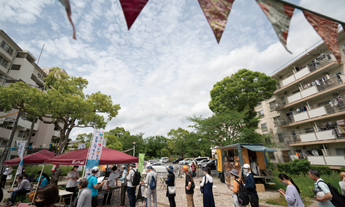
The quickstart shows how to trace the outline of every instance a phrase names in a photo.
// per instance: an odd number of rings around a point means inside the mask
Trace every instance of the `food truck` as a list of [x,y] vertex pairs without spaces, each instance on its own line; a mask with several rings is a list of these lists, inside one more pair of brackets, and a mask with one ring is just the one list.
[[268,163],[265,152],[273,152],[277,150],[266,147],[261,144],[249,144],[239,143],[237,144],[220,147],[215,148],[217,155],[217,170],[219,178],[223,182],[231,183],[230,175],[229,173],[234,167],[240,174],[243,165],[248,163],[251,167],[251,171],[255,179],[256,183],[267,184],[275,184],[270,181],[273,175],[272,170],[267,169]]

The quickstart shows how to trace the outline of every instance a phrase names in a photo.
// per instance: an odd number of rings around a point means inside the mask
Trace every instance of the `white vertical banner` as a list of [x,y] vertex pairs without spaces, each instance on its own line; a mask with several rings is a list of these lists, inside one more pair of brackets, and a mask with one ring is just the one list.
[[[86,143],[79,143],[78,145],[78,149],[82,149],[86,147]],[[82,171],[83,170],[83,166],[79,165],[77,171]]]
[[102,148],[104,144],[104,131],[95,129],[94,132],[93,138],[91,143],[87,159],[86,166],[86,176],[89,176],[91,173],[92,168],[99,165],[100,158],[102,153]]
[[17,143],[18,151],[18,155],[21,160],[21,161],[18,167],[16,174],[17,175],[22,173],[23,165],[23,155],[25,150],[26,142],[28,141],[16,141]]

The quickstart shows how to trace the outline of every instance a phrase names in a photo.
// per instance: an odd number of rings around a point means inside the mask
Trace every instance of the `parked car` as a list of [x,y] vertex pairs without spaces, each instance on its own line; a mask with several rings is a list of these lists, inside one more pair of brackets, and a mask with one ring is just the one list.
[[161,163],[165,163],[169,162],[169,158],[167,157],[162,157],[160,160]]
[[191,158],[187,158],[183,160],[178,163],[182,165],[187,165],[189,161],[190,161],[194,160]]
[[151,165],[154,163],[159,163],[159,160],[157,159],[152,159],[154,160],[149,160],[146,164],[146,166]]
[[209,158],[207,157],[197,157],[199,158],[195,158],[193,161],[196,163],[197,161],[198,165],[200,161],[205,160],[209,160]]
[[202,160],[198,162],[198,165],[202,166],[201,165],[206,163],[210,161],[211,160],[206,159],[204,160]]
[[183,160],[183,158],[182,158],[178,158],[176,159],[171,163],[175,164],[180,163],[178,162]]
[[165,164],[161,163],[153,163],[152,166],[155,172],[160,173],[167,173],[167,168],[166,170],[167,166]]
[[216,160],[209,160],[209,161],[200,165],[202,167],[210,167],[212,171],[213,170],[216,170]]

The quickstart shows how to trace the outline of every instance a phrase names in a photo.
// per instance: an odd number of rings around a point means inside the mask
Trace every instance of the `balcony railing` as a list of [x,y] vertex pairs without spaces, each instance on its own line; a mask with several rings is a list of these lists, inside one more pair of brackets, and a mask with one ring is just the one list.
[[305,88],[303,90],[285,98],[280,98],[281,102],[277,104],[277,105],[274,110],[278,110],[286,105],[296,102],[300,100],[316,94],[338,86],[344,84],[345,80],[345,76],[343,75],[339,75],[339,77],[334,77],[329,79],[322,82],[321,81],[319,85],[313,85],[309,87]]
[[326,66],[331,63],[336,62],[336,59],[334,55],[332,54],[324,54],[323,58],[319,58],[319,64],[315,65],[316,64],[308,64],[300,68],[299,71],[298,71],[290,76],[278,82],[277,86],[277,90],[278,90],[298,80],[315,71]]
[[[284,143],[288,145],[291,144],[304,144],[310,142],[314,142],[332,140],[344,140],[345,143],[345,134],[338,134],[333,130],[335,129],[329,129],[327,130],[320,131],[305,133],[307,132],[296,132],[295,135],[290,135],[292,136],[285,135],[284,138]],[[277,137],[279,136],[277,135],[276,135]]]
[[329,155],[331,156],[326,155],[322,155],[320,156],[308,156],[308,161],[313,165],[320,165],[337,166],[344,166],[345,164],[345,156],[335,156]]

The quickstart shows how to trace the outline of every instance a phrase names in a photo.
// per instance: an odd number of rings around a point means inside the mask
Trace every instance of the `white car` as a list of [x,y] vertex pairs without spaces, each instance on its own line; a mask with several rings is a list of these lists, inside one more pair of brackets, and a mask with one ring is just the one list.
[[179,162],[180,165],[186,165],[188,162],[194,160],[190,158],[187,158]]
[[161,163],[154,163],[151,165],[156,173],[167,173],[167,166],[165,164]]
[[161,163],[165,163],[169,162],[169,158],[167,157],[162,157],[160,160]]

